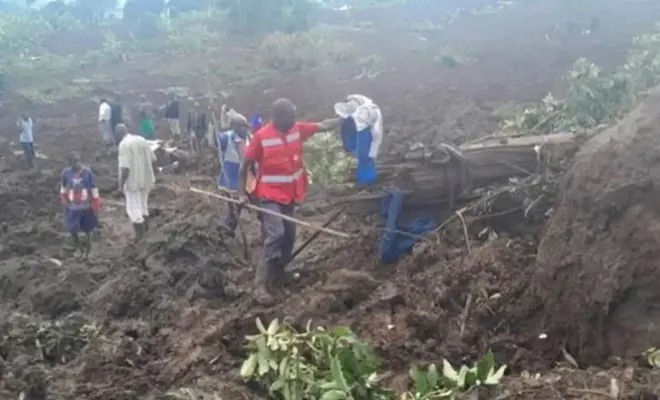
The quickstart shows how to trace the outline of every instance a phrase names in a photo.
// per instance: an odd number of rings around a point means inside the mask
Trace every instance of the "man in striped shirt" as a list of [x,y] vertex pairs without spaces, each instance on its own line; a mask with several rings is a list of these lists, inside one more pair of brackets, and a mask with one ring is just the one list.
[[[63,170],[61,180],[60,198],[65,211],[65,226],[71,235],[75,249],[76,256],[86,259],[91,251],[91,234],[99,225],[97,213],[100,208],[100,198],[94,175],[91,170],[80,165],[80,156],[76,153],[71,153],[69,160],[69,166]],[[84,232],[85,240],[81,243],[79,232]]]

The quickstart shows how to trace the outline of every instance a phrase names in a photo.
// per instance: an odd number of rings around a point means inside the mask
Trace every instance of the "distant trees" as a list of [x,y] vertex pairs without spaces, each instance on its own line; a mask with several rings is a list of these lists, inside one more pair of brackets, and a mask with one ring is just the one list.
[[72,1],[58,0],[49,2],[41,10],[45,17],[51,20],[53,19],[48,17],[58,17],[69,16],[77,20],[84,25],[97,25],[105,21],[108,16],[117,10],[117,0],[76,0]]
[[164,0],[127,0],[123,9],[123,20],[131,29],[137,38],[150,39],[155,38],[159,33],[159,29],[158,22],[162,13],[165,11],[166,7]]
[[171,17],[175,17],[182,13],[194,11],[216,6],[216,1],[212,0],[168,0],[167,3],[167,8]]
[[[35,11],[54,24],[54,30],[67,29],[70,22],[75,19],[74,25],[98,25],[105,22],[109,17],[123,13],[123,20],[133,30],[142,25],[154,25],[156,20],[166,12],[170,18],[175,18],[183,13],[201,10],[218,9],[225,10],[229,16],[227,28],[236,33],[247,34],[275,31],[293,32],[308,29],[313,19],[314,13],[324,1],[310,0],[126,0],[122,11],[118,7],[118,0],[54,0]],[[26,12],[25,6],[29,7],[37,0],[0,0],[0,12]]]
[[267,31],[283,31],[290,32],[308,29],[314,11],[319,8],[319,3],[311,0],[218,0],[217,5],[228,10],[233,30],[242,33],[261,33]]

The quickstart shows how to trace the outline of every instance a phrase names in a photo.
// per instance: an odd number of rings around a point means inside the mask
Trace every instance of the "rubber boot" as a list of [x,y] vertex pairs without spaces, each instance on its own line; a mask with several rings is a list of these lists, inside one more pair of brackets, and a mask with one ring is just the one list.
[[82,257],[83,261],[88,259],[91,252],[92,238],[91,233],[87,233],[83,242]]
[[78,233],[76,232],[71,232],[71,236],[73,248],[73,254],[74,258],[79,258],[82,256],[81,245]]
[[255,291],[254,296],[257,303],[263,306],[273,306],[275,303],[275,299],[266,286],[259,286]]
[[273,285],[273,279],[274,267],[272,262],[264,262],[257,267],[255,282],[255,289],[254,296],[257,303],[266,306],[270,306],[274,304],[275,300],[270,290]]
[[135,234],[135,241],[137,242],[141,240],[143,238],[145,231],[144,223],[134,223],[133,226]]
[[282,290],[287,283],[288,279],[285,269],[285,265],[279,260],[273,264],[271,268],[272,282],[271,287],[274,292]]

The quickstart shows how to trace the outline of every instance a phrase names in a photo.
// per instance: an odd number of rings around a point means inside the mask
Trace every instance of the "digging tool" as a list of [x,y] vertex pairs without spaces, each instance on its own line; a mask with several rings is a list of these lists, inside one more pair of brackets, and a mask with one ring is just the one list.
[[239,200],[217,194],[194,188],[190,188],[189,190],[195,193],[201,194],[237,204],[243,204],[244,207],[257,211],[276,216],[296,224],[302,226],[318,231],[321,231],[338,237],[347,238],[352,238],[349,234],[324,227],[319,226],[294,218],[266,209],[250,204],[244,204]]
[[[321,231],[316,231],[307,239],[292,253],[291,257],[285,266],[289,264],[308,246],[321,234]],[[330,216],[330,217],[321,227],[326,228],[340,216],[345,211],[346,207],[345,205],[344,207],[340,208],[337,212]]]
[[[240,221],[240,208],[239,208],[237,217],[237,227],[241,236],[241,240],[243,245],[243,255],[246,260],[250,263],[249,251],[248,247],[248,243],[246,235],[242,225]],[[227,182],[229,181],[224,166],[221,165],[221,171],[225,178]],[[219,189],[224,191],[227,193],[231,193],[231,190],[227,189],[228,188],[219,187]]]

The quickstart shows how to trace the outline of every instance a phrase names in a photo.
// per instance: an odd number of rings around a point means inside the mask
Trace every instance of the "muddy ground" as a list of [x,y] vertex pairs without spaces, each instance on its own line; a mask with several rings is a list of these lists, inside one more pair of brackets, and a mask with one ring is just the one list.
[[[500,362],[510,365],[511,374],[499,388],[485,398],[514,399],[586,399],[617,398],[655,399],[660,393],[660,377],[626,352],[636,347],[606,328],[598,332],[577,317],[594,318],[623,291],[615,288],[592,298],[575,294],[597,289],[581,284],[602,278],[594,270],[599,258],[582,264],[568,258],[550,243],[565,243],[574,258],[593,240],[625,237],[625,230],[611,237],[605,227],[596,239],[580,237],[568,239],[566,222],[581,217],[566,210],[546,225],[545,208],[528,221],[519,213],[490,220],[470,221],[471,252],[466,247],[461,231],[449,229],[393,266],[378,265],[376,254],[378,233],[373,224],[344,217],[332,226],[360,237],[349,242],[322,236],[290,266],[302,275],[275,307],[265,308],[253,304],[250,285],[259,256],[256,216],[245,213],[241,224],[249,241],[225,237],[219,228],[225,205],[187,192],[188,185],[213,190],[218,163],[211,152],[185,170],[159,178],[159,186],[152,196],[153,219],[148,237],[135,248],[128,248],[132,232],[120,200],[114,197],[116,169],[115,156],[101,152],[95,121],[95,105],[85,99],[29,108],[36,121],[37,151],[42,155],[35,170],[23,170],[11,123],[20,104],[10,96],[0,112],[3,137],[0,182],[0,236],[0,399],[30,399],[162,399],[193,398],[252,399],[260,397],[235,378],[243,357],[243,336],[254,331],[254,318],[288,317],[297,322],[350,325],[388,361],[389,383],[401,389],[407,384],[405,376],[411,363],[437,362],[444,356],[455,362],[469,362],[491,348]],[[540,5],[486,21],[473,17],[443,33],[443,39],[476,58],[474,62],[450,69],[435,62],[433,33],[425,33],[431,46],[382,23],[393,16],[372,17],[390,40],[386,44],[376,32],[345,35],[367,54],[376,54],[383,59],[384,71],[373,79],[353,79],[361,70],[354,60],[308,72],[280,73],[251,85],[231,86],[231,103],[241,110],[264,109],[273,98],[286,95],[296,102],[305,118],[321,118],[329,113],[331,104],[352,92],[362,92],[377,100],[386,115],[387,151],[397,153],[413,142],[464,141],[497,131],[497,110],[506,105],[536,100],[561,85],[560,77],[576,58],[584,55],[608,66],[620,64],[633,33],[642,32],[652,20],[646,15],[634,15],[636,23],[618,24],[621,10],[602,7],[603,32],[587,36],[562,31],[550,41],[544,36],[556,29],[558,16]],[[98,175],[104,203],[101,232],[95,239],[93,258],[85,264],[75,261],[66,249],[57,192],[60,171],[69,150],[78,150]],[[107,88],[131,104],[142,93],[157,103],[168,86],[186,86],[201,97],[206,91],[204,79],[144,73],[157,63],[152,57],[139,58],[103,71],[119,78]],[[609,346],[589,346],[591,335],[570,341],[571,331],[583,336],[584,330],[612,341]],[[635,271],[647,274],[653,252],[637,254],[640,258]],[[487,225],[498,231],[499,239],[485,241],[476,235]],[[330,210],[303,213],[308,221],[323,221]],[[572,182],[609,175],[589,170]],[[511,24],[522,17],[536,20],[534,25]],[[580,279],[572,279],[572,267],[584,272]],[[623,257],[617,268],[625,268],[632,259]],[[620,163],[640,153],[630,149]],[[568,354],[573,354],[582,370],[576,368]],[[157,134],[167,137],[162,121]],[[623,245],[607,241],[609,250]],[[557,204],[570,208],[570,198]],[[604,249],[592,245],[595,254]],[[538,339],[545,332],[550,340]],[[627,219],[642,219],[641,213]],[[554,270],[562,265],[563,275]]]

